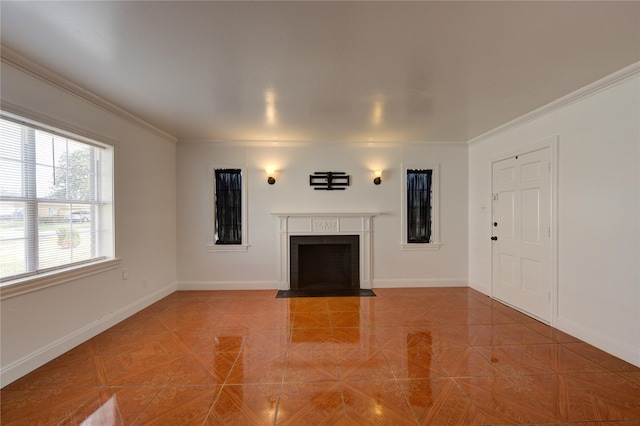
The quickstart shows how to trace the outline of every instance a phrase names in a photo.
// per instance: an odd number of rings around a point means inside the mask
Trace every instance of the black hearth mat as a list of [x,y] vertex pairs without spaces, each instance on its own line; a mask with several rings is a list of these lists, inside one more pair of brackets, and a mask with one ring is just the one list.
[[346,289],[329,289],[323,291],[313,290],[315,291],[295,290],[279,290],[277,293],[276,298],[291,298],[314,297],[376,297],[375,293],[369,289],[358,289],[354,290]]

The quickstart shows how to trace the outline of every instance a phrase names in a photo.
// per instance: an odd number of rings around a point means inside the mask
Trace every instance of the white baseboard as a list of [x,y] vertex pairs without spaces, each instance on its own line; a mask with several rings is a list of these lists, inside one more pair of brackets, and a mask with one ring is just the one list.
[[562,316],[558,315],[556,325],[559,330],[590,344],[608,353],[634,365],[640,367],[640,347],[635,347],[629,344],[610,337],[582,325]]
[[[184,281],[178,283],[178,290],[196,291],[229,290],[278,290],[278,281]],[[361,285],[361,288],[400,288],[423,287],[467,287],[469,283],[465,280],[453,279],[382,279],[373,281],[371,286]]]
[[473,289],[490,297],[491,295],[491,288],[492,287],[483,285],[477,282],[469,281],[468,286]]
[[[558,315],[555,319],[555,328],[592,345],[608,353],[632,364],[640,367],[640,347],[635,347],[625,342],[619,341],[589,328],[565,317]],[[491,288],[484,286],[479,283],[470,281],[468,286],[491,297]]]
[[178,283],[178,290],[197,290],[201,291],[224,290],[278,290],[278,283],[275,279],[274,281],[183,281]]
[[426,287],[468,287],[468,281],[460,279],[373,279],[373,289],[378,288],[403,288]]
[[79,345],[136,313],[170,294],[176,291],[177,287],[176,282],[167,286],[148,295],[143,298],[81,328],[74,332],[67,335],[4,367],[0,371],[0,387],[3,387]]

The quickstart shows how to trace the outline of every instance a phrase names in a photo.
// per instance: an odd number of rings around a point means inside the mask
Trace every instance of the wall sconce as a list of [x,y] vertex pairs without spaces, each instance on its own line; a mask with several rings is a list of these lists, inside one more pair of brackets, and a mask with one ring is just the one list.
[[375,185],[379,185],[381,182],[381,178],[382,172],[381,170],[377,170],[375,171],[374,172],[375,177],[373,181],[373,182]]
[[270,168],[266,169],[267,179],[268,184],[271,185],[275,184],[276,182],[274,175],[275,175],[275,170]]

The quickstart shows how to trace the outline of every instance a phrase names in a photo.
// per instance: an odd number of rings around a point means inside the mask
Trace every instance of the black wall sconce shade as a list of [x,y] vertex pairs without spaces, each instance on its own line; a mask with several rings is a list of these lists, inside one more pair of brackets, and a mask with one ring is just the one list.
[[375,175],[373,182],[376,185],[380,185],[381,181],[382,174],[382,170],[375,170],[374,173],[374,177]]

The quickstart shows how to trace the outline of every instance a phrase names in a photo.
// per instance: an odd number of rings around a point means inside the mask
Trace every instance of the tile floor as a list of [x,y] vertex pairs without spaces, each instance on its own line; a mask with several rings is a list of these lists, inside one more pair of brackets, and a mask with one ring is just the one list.
[[375,289],[378,297],[276,299],[274,291],[177,292],[0,390],[2,425],[66,424],[111,425],[149,424],[184,425],[232,424],[356,425],[589,424],[640,424],[640,369],[466,288],[440,288],[432,289]]

